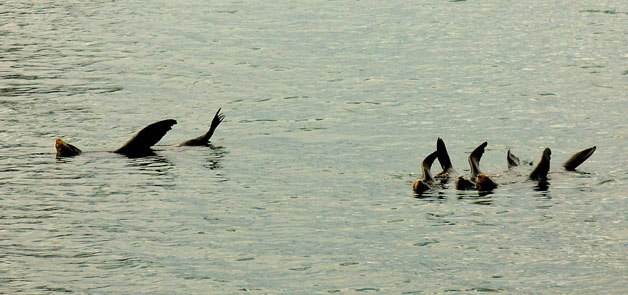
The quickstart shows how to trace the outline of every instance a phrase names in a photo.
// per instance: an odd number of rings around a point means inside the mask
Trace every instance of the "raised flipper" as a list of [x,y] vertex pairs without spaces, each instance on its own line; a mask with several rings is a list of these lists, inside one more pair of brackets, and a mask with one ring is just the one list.
[[454,169],[452,164],[444,142],[441,138],[438,138],[437,143],[438,160],[443,170],[443,171],[439,173],[434,177],[439,178],[448,178],[452,176],[456,173],[455,169]]
[[413,190],[418,193],[420,193],[429,190],[434,181],[434,179],[431,174],[431,167],[434,161],[438,155],[438,150],[429,155],[423,160],[422,165],[422,171],[423,175],[422,179],[417,179],[413,184]]
[[176,120],[168,119],[151,124],[144,128],[140,131],[124,145],[120,148],[114,151],[116,153],[123,154],[132,157],[139,157],[153,154],[151,147],[157,143],[171,128],[171,127],[177,123]]
[[207,133],[198,137],[184,142],[178,145],[183,146],[207,146],[211,137],[218,126],[224,119],[224,114],[220,113],[221,109],[219,108],[214,117],[211,124],[210,128]]
[[549,171],[550,167],[551,151],[548,147],[543,152],[542,156],[540,160],[529,176],[529,179],[534,180],[540,181],[544,181],[547,180],[547,175]]
[[508,168],[510,168],[521,165],[520,164],[520,162],[519,158],[512,154],[509,149],[507,152],[507,156]]
[[597,146],[593,146],[593,147],[583,150],[575,154],[564,163],[563,166],[566,170],[573,171],[581,164],[585,161],[595,152]]
[[57,152],[56,155],[58,157],[70,157],[78,155],[82,153],[80,149],[73,145],[69,144],[65,142],[60,138],[55,139],[55,147]]
[[484,142],[475,149],[470,155],[468,159],[470,165],[471,171],[471,179],[475,179],[481,172],[479,168],[479,163],[487,145],[487,142]]

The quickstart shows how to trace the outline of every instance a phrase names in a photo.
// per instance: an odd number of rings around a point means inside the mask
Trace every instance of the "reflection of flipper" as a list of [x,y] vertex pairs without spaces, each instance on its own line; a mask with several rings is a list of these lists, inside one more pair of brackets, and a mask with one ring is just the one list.
[[59,157],[70,157],[78,155],[82,153],[80,149],[73,145],[69,144],[65,142],[60,138],[57,138],[55,142],[55,147],[57,152],[56,156]]
[[575,154],[563,164],[563,167],[567,170],[573,171],[574,170],[581,164],[585,161],[595,152],[597,146],[593,146],[593,147],[583,150]]
[[144,128],[140,131],[124,145],[120,148],[114,151],[116,153],[122,154],[133,157],[148,155],[153,154],[151,147],[157,143],[171,128],[171,127],[177,123],[176,120],[168,119],[151,124]]
[[429,190],[434,181],[434,180],[431,174],[431,167],[434,161],[438,155],[438,151],[435,151],[424,159],[422,163],[422,171],[423,175],[422,179],[417,179],[413,184],[413,190],[418,193],[420,193]]
[[468,159],[470,165],[471,171],[471,179],[475,179],[481,172],[479,168],[479,163],[487,145],[487,142],[484,142],[475,149],[471,154]]
[[544,181],[547,180],[547,175],[549,171],[550,167],[551,151],[548,147],[543,152],[542,156],[540,160],[529,176],[529,179],[534,180],[540,181]]
[[224,114],[220,113],[221,109],[219,108],[214,117],[211,124],[210,128],[207,133],[198,137],[184,142],[179,145],[181,146],[204,146],[208,145],[210,139],[218,126],[224,119]]
[[521,165],[520,164],[520,162],[519,158],[512,154],[509,149],[507,152],[507,156],[508,168],[509,168]]

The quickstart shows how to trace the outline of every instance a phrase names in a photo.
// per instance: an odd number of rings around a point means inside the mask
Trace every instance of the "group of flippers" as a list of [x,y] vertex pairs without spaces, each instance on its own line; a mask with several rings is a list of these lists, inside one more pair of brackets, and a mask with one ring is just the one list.
[[[121,147],[112,152],[120,154],[130,157],[141,157],[155,154],[152,147],[159,142],[166,133],[171,129],[173,125],[177,124],[177,121],[173,119],[167,119],[150,124],[141,130],[133,137]],[[209,130],[204,134],[196,138],[188,140],[177,145],[179,146],[205,146],[209,145],[209,141],[217,127],[224,120],[224,116],[219,108],[211,123]],[[81,154],[83,151],[75,146],[64,141],[60,137],[55,140],[56,157],[71,157]]]
[[[473,150],[468,159],[470,167],[470,175],[469,179],[457,173],[452,164],[444,142],[441,138],[438,138],[436,150],[425,158],[422,163],[422,177],[414,181],[413,189],[416,193],[420,194],[437,187],[455,178],[455,189],[462,190],[474,189],[483,192],[490,192],[498,186],[488,175],[482,172],[479,167],[481,158],[488,143],[486,141]],[[150,124],[141,130],[121,147],[112,152],[131,157],[141,157],[155,154],[152,147],[159,142],[177,121],[173,119],[167,119]],[[219,124],[223,121],[225,116],[218,110],[212,120],[209,130],[201,136],[181,143],[176,146],[208,146],[211,138]],[[551,149],[545,148],[541,158],[532,171],[528,178],[535,181],[546,181],[550,166]],[[595,146],[576,153],[562,165],[567,170],[574,170],[591,156],[596,150]],[[82,150],[71,144],[65,142],[60,137],[55,140],[56,155],[58,158],[65,157],[71,157],[81,154]],[[508,168],[520,166],[520,160],[508,150],[507,155]],[[433,176],[431,172],[431,166],[437,158],[443,171]]]
[[[497,188],[498,184],[492,180],[489,176],[481,171],[479,165],[482,156],[488,143],[484,142],[472,151],[468,159],[470,167],[470,175],[469,179],[457,173],[452,164],[444,142],[440,137],[437,141],[437,149],[423,160],[422,165],[422,178],[416,179],[413,184],[413,189],[415,193],[420,194],[446,183],[451,179],[455,179],[455,188],[459,190],[468,190],[473,189],[483,192],[489,192]],[[527,178],[530,180],[543,182],[547,180],[548,174],[550,167],[551,150],[547,147],[543,152],[541,158]],[[575,154],[566,161],[563,166],[566,170],[573,171],[596,151],[596,146],[581,151]],[[507,155],[508,169],[520,165],[520,160],[508,150]],[[433,176],[431,172],[431,166],[437,158],[443,170],[443,171]]]

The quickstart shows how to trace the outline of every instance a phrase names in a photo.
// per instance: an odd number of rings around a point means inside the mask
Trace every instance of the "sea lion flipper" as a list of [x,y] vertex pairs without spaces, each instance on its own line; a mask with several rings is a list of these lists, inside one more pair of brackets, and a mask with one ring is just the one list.
[[518,157],[511,153],[510,149],[508,149],[507,154],[508,169],[520,165],[520,160]]
[[487,145],[487,142],[484,142],[481,144],[475,149],[473,151],[468,158],[471,170],[471,179],[475,179],[481,172],[479,168],[479,163]]
[[69,144],[65,142],[60,138],[55,139],[55,147],[57,152],[56,155],[58,157],[70,157],[78,155],[82,153],[80,149],[73,145]]
[[547,175],[549,171],[550,167],[551,151],[548,147],[543,152],[542,156],[540,160],[535,167],[529,176],[529,179],[534,180],[540,181],[544,181],[547,180]]
[[224,114],[220,113],[221,109],[220,107],[215,115],[213,119],[210,127],[208,131],[204,134],[198,137],[184,142],[179,145],[181,146],[200,146],[207,145],[213,134],[220,123],[224,120],[225,116]]
[[563,167],[567,170],[573,171],[581,164],[589,158],[595,151],[597,146],[593,146],[593,147],[583,150],[575,154],[566,161],[563,165]]
[[433,182],[434,180],[431,173],[431,167],[434,161],[438,156],[438,151],[435,151],[429,155],[423,160],[422,165],[423,180],[426,182]]
[[171,129],[173,125],[177,124],[176,120],[171,119],[167,119],[148,125],[140,131],[124,145],[120,148],[114,151],[116,153],[123,154],[129,156],[138,156],[152,154],[151,147],[161,140],[162,137]]
[[422,169],[423,177],[414,181],[413,186],[413,190],[417,193],[421,193],[430,189],[432,184],[434,181],[430,170],[432,165],[434,161],[438,156],[438,151],[435,151],[429,155],[423,160],[422,165]]
[[444,141],[439,137],[437,141],[438,160],[444,172],[454,171],[454,169],[445,145]]

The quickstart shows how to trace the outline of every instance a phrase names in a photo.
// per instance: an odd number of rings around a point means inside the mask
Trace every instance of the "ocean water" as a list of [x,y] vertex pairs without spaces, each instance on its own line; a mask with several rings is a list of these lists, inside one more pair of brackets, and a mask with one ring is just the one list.
[[[487,1],[37,1],[6,1],[0,2],[0,294],[396,294],[628,294],[628,168],[628,50],[628,4],[624,1]],[[437,137],[444,138],[456,170],[466,176],[468,154],[483,141],[490,143],[480,165],[501,185],[489,195],[456,190],[449,185],[418,197],[410,190],[424,157],[434,151]],[[147,124],[171,117],[179,122],[160,142],[156,156],[132,159],[111,153]],[[552,166],[547,187],[525,179],[546,146],[552,149]],[[218,107],[227,115],[207,147],[172,147],[205,132]],[[565,172],[560,166],[572,153],[596,145],[598,151],[575,172]],[[54,138],[60,137],[86,151],[75,158],[55,159]],[[505,156],[508,148],[522,159],[524,166],[508,171]]]

